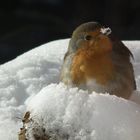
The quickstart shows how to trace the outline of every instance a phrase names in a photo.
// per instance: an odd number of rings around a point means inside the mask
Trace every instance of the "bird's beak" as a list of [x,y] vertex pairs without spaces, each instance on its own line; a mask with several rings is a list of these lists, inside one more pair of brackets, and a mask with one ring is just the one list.
[[95,39],[91,39],[89,45],[92,46],[95,44]]

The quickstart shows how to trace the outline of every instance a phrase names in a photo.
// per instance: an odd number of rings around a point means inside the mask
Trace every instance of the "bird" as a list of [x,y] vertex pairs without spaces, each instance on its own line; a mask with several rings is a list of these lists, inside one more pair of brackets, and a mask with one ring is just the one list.
[[136,84],[134,74],[133,66],[131,62],[131,58],[133,58],[133,55],[129,49],[125,46],[121,40],[114,36],[110,28],[104,26],[97,22],[91,21],[92,22],[87,22],[80,25],[73,31],[72,36],[69,42],[68,49],[64,57],[64,60],[62,66],[60,77],[60,81],[69,87],[77,87],[80,89],[86,90],[90,93],[94,92],[113,95],[126,99],[129,99],[133,92],[136,88]]

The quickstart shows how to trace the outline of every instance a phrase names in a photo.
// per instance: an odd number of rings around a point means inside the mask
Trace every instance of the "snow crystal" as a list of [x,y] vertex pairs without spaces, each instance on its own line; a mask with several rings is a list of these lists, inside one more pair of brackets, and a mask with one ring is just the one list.
[[101,31],[99,31],[103,34],[108,35],[112,33],[110,32],[112,32],[110,28],[109,27],[107,28],[101,28]]
[[37,121],[31,125],[36,126],[41,129],[43,125],[47,131],[47,134],[51,135],[58,134],[57,137],[62,138],[67,138],[79,140],[120,140],[124,139],[131,140],[139,140],[140,138],[139,129],[140,131],[140,105],[133,102],[140,103],[140,98],[139,94],[140,88],[140,58],[139,56],[140,48],[138,47],[140,43],[139,41],[126,41],[124,42],[129,48],[132,52],[134,56],[135,61],[133,62],[134,68],[137,87],[138,91],[132,96],[132,101],[128,101],[114,96],[109,95],[105,95],[94,93],[89,95],[86,91],[79,90],[76,88],[67,89],[62,83],[59,83],[59,76],[63,60],[64,55],[67,50],[69,39],[64,40],[60,40],[48,43],[34,49],[22,55],[11,61],[0,66],[0,135],[0,139],[9,140],[18,140],[18,132],[22,125],[21,121],[23,116],[26,111],[31,111],[31,117]]

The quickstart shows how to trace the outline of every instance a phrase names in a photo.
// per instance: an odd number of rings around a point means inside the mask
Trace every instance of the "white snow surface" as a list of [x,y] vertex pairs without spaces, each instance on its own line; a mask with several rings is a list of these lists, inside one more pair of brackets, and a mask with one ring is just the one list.
[[0,140],[18,140],[18,134],[20,127],[22,127],[21,119],[26,111],[31,111],[31,117],[41,126],[46,129],[47,132],[53,132],[57,131],[59,139],[67,139],[62,136],[69,136],[69,140],[140,140],[140,92],[140,54],[140,41],[124,41],[124,42],[132,52],[134,56],[133,62],[137,87],[137,92],[133,93],[132,101],[130,101],[107,94],[96,93],[88,94],[87,91],[80,90],[76,88],[68,88],[63,84],[59,82],[59,76],[61,68],[63,62],[63,58],[68,46],[69,39],[65,39],[63,40],[59,40],[45,44],[34,49],[22,55],[11,61],[0,66]]

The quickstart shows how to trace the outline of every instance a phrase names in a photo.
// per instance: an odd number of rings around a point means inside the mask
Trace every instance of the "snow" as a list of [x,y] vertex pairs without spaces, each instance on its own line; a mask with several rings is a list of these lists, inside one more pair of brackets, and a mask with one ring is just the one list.
[[[32,116],[29,116],[35,120],[32,126],[27,126],[32,133],[32,127],[45,128],[45,132],[52,136],[55,131],[59,140],[64,139],[69,136],[69,140],[125,140],[123,139],[132,140],[140,140],[140,134],[139,132],[140,128],[140,92],[140,58],[139,54],[140,50],[140,41],[126,41],[124,42],[129,48],[132,52],[135,60],[133,62],[137,87],[138,91],[133,94],[132,101],[127,100],[106,94],[101,94],[96,93],[88,94],[87,91],[79,90],[76,88],[72,88],[68,89],[66,86],[59,82],[59,76],[63,60],[64,55],[67,49],[69,39],[59,40],[45,44],[34,49],[20,56],[15,59],[0,66],[0,135],[0,139],[9,140],[17,140],[19,130],[22,125],[21,121],[25,112],[30,111]],[[31,140],[32,135],[30,132],[29,136]]]
[[[68,135],[70,140],[125,140],[123,139],[132,140],[138,140],[140,137],[139,129],[140,127],[140,106],[132,102],[113,96],[103,94],[99,94],[95,93],[89,95],[86,91],[79,90],[75,88],[68,89],[67,87],[60,83],[61,84],[52,84],[46,87],[40,91],[29,104],[28,108],[31,112],[32,116],[35,121],[35,123],[31,122],[32,127],[39,127],[46,128],[46,132],[58,130],[56,138],[59,140],[66,138]],[[31,129],[28,129],[29,133],[31,133]],[[49,135],[54,135],[50,133]]]
[[101,28],[101,31],[100,32],[107,35],[111,34],[112,31],[111,30],[108,26],[107,28]]

